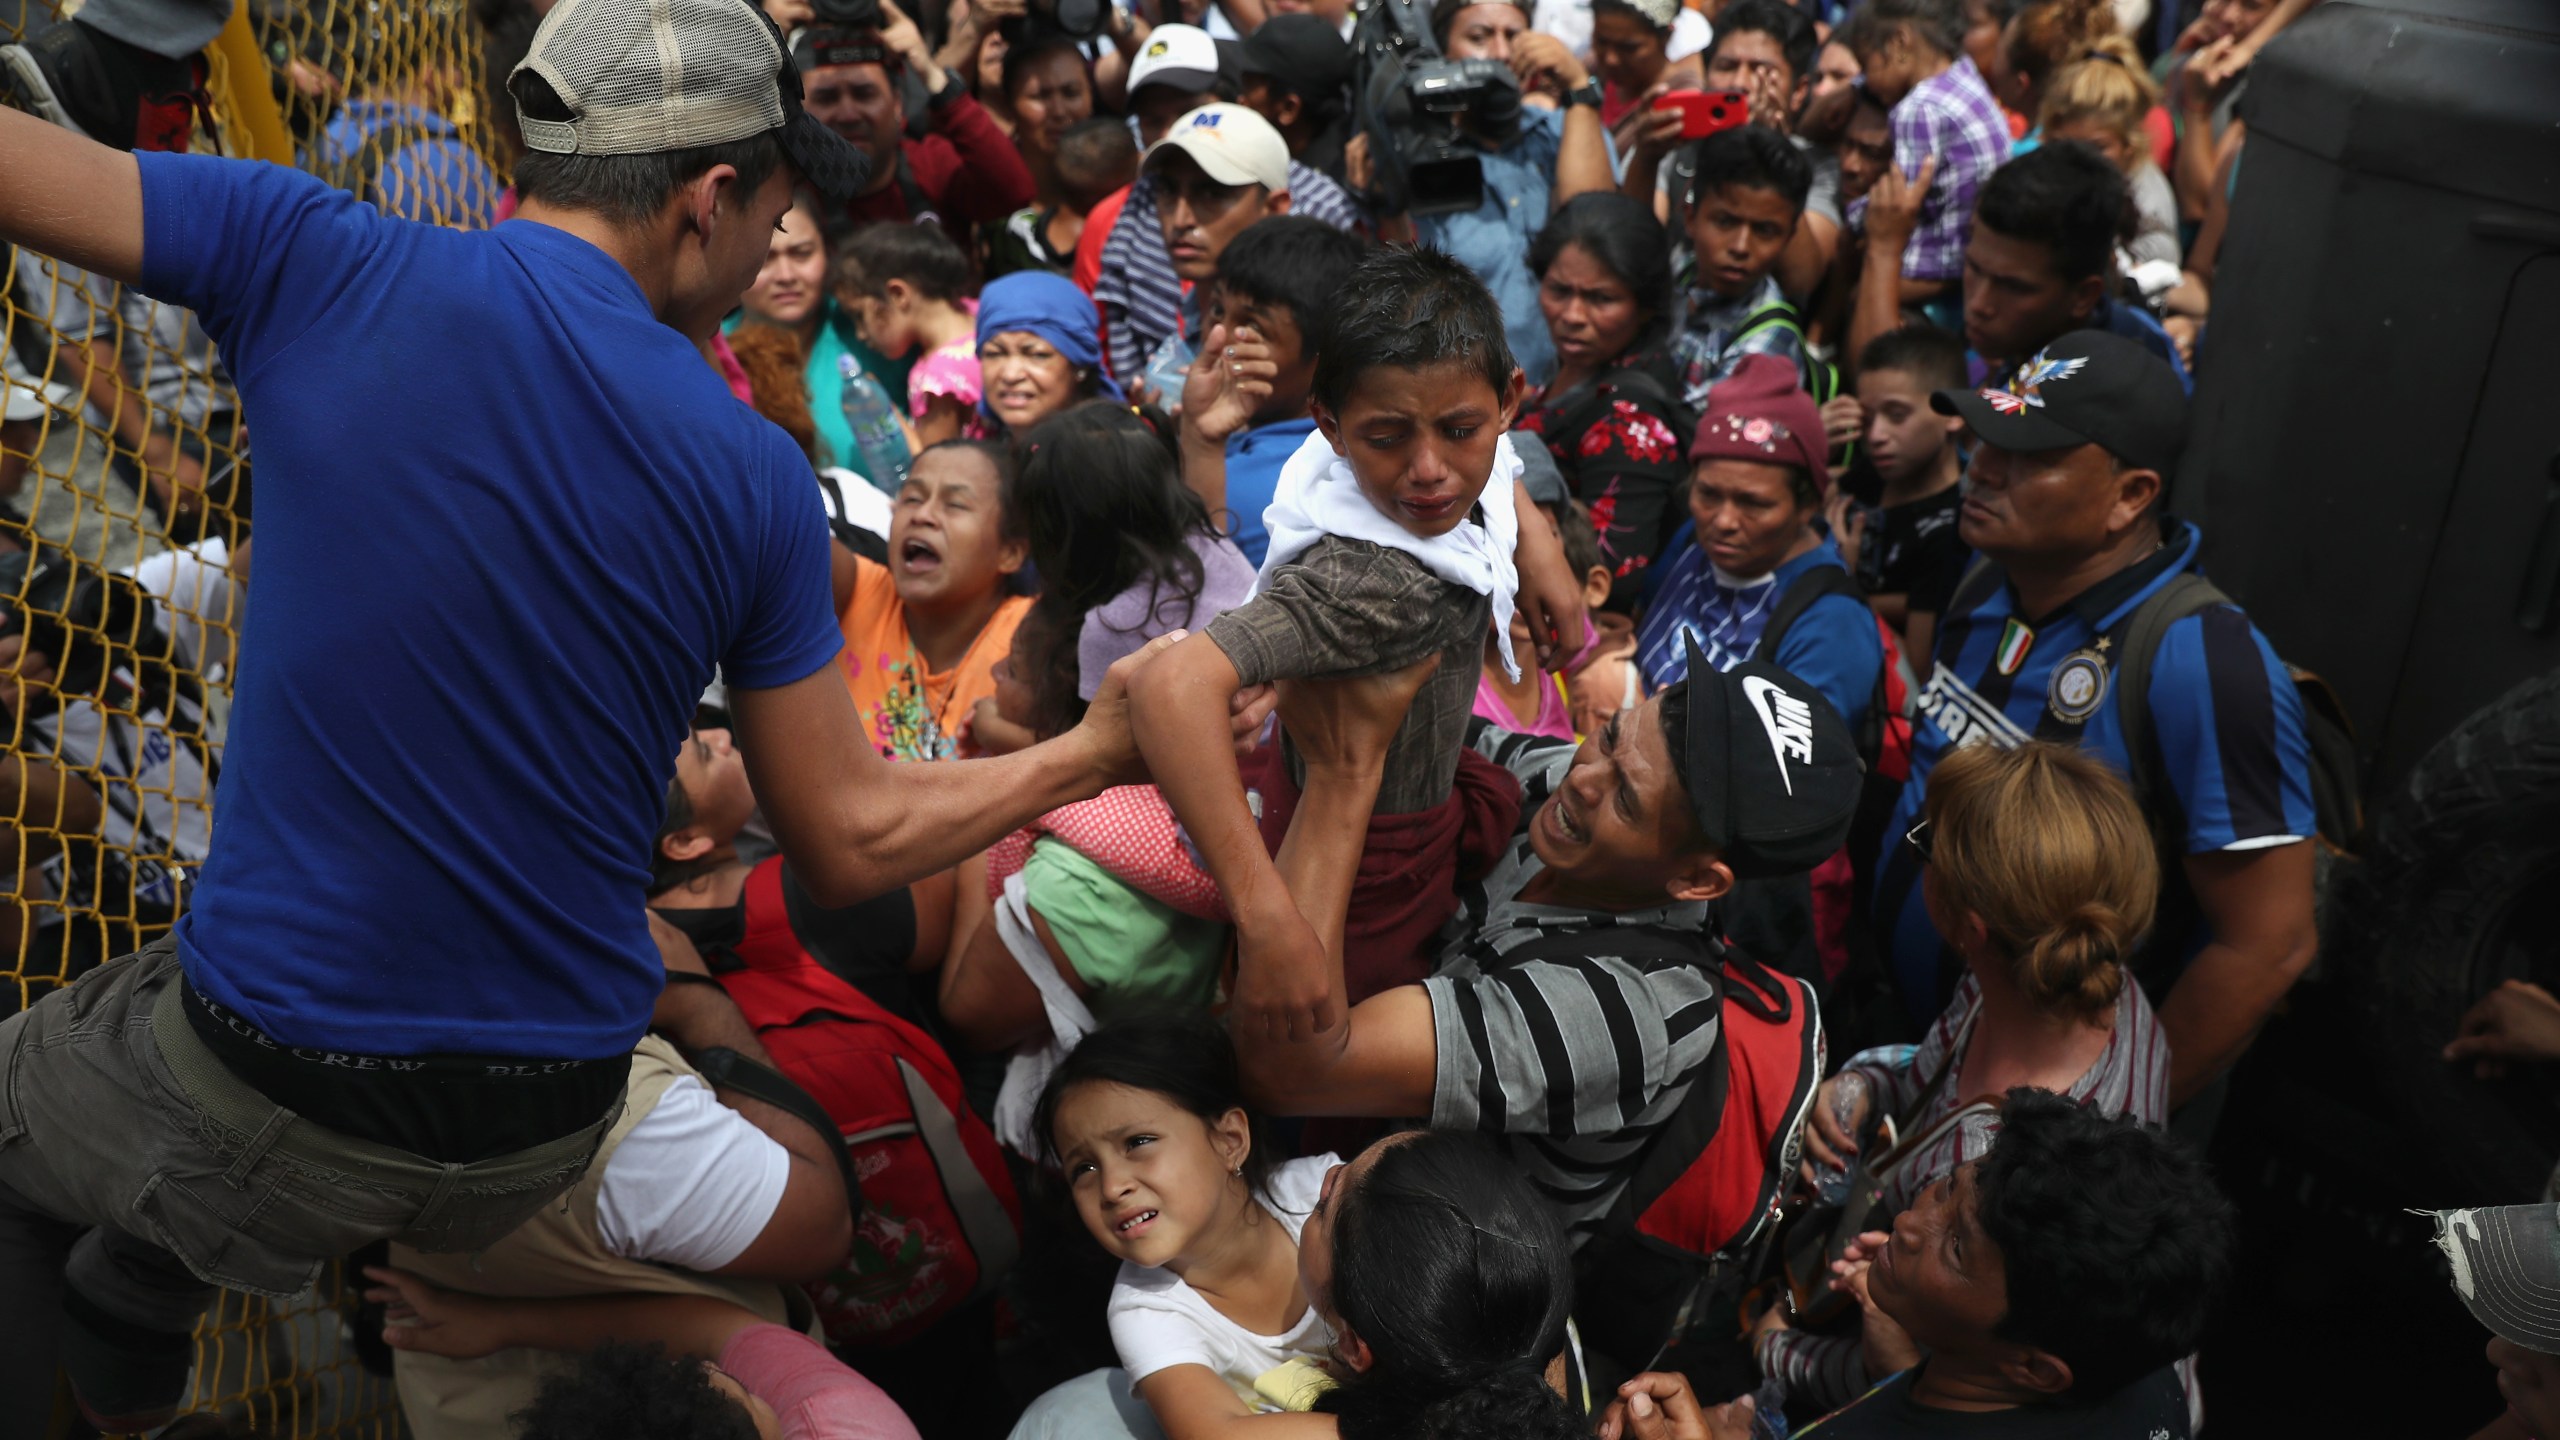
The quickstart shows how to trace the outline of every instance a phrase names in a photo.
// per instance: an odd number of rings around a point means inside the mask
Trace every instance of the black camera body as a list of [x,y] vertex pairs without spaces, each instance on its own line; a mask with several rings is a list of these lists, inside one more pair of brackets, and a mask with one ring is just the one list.
[[1482,203],[1484,187],[1480,140],[1500,143],[1519,133],[1522,100],[1517,79],[1507,65],[1489,59],[1447,59],[1431,30],[1428,11],[1416,0],[1378,0],[1362,12],[1354,36],[1354,106],[1359,129],[1369,137],[1379,210],[1420,216],[1470,211]]

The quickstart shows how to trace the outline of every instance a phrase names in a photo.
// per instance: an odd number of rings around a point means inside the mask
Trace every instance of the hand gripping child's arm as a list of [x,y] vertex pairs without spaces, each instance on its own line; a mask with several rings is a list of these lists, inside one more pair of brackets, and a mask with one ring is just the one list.
[[1265,1032],[1274,1040],[1302,1040],[1340,1025],[1344,1004],[1340,984],[1332,979],[1323,947],[1282,882],[1247,804],[1231,740],[1229,708],[1241,682],[1237,667],[1206,633],[1188,637],[1140,674],[1130,690],[1131,721],[1137,744],[1161,792],[1191,837],[1235,918],[1238,949],[1237,1028]]

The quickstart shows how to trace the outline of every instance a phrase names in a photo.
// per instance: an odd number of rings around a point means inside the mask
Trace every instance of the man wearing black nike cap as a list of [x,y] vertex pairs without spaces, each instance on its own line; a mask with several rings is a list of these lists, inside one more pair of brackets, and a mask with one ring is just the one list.
[[1042,812],[1138,774],[1114,677],[1076,731],[1004,759],[902,767],[877,758],[838,673],[826,519],[798,446],[735,398],[697,349],[754,278],[798,179],[844,194],[866,178],[860,156],[803,112],[778,32],[747,0],[559,0],[511,80],[524,140],[518,219],[478,233],[408,223],[285,166],[182,154],[126,154],[0,108],[0,236],[196,312],[232,372],[257,430],[259,609],[246,630],[210,857],[175,932],[0,1021],[0,1436],[47,1430],[57,1358],[89,1423],[110,1434],[155,1429],[186,1393],[194,1327],[216,1283],[282,1299],[307,1289],[330,1261],[380,1237],[448,1253],[481,1250],[579,1179],[611,1125],[667,972],[642,910],[648,848],[694,705],[718,665],[763,811],[813,896],[836,906],[951,866]]
[[[1512,847],[1482,878],[1464,882],[1431,979],[1380,993],[1352,1009],[1345,1024],[1295,1043],[1240,1025],[1234,1036],[1248,1088],[1268,1114],[1429,1119],[1433,1128],[1483,1131],[1557,1204],[1579,1248],[1608,1216],[1654,1131],[1678,1109],[1719,1038],[1723,984],[1711,905],[1738,879],[1805,873],[1844,843],[1863,780],[1852,737],[1818,690],[1765,663],[1746,662],[1721,672],[1693,654],[1688,679],[1614,718],[1583,744],[1510,734],[1475,721],[1470,744],[1519,779],[1524,807]],[[1308,770],[1302,801],[1277,860],[1290,892],[1339,965],[1344,909],[1384,751],[1411,692],[1385,679],[1284,688],[1281,711]],[[1688,954],[1662,955],[1663,937]]]
[[[2100,330],[2070,331],[2021,363],[2004,386],[1936,393],[1933,408],[1964,419],[1976,441],[1958,526],[1981,560],[1959,585],[1942,618],[1915,729],[1913,766],[1877,867],[1876,926],[1890,971],[1916,1024],[1934,1019],[1963,970],[1929,919],[1921,891],[1926,859],[1900,839],[1920,815],[1931,769],[1955,745],[2047,739],[2082,745],[2127,775],[2164,841],[2162,899],[2151,939],[2131,963],[2172,1042],[2171,1101],[2191,1139],[2209,1131],[2224,1076],[2314,953],[2311,838],[2316,828],[2302,706],[2282,662],[2240,609],[2205,583],[2197,567],[2198,529],[2165,513],[2162,492],[2184,442],[2188,400],[2170,367],[2139,344]],[[2136,699],[2121,675],[2147,668]]]

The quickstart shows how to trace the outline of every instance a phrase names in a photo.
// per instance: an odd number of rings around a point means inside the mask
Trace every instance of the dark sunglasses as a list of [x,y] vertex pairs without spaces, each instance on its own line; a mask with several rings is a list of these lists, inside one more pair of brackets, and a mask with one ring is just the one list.
[[1933,863],[1931,832],[1931,821],[1923,817],[1907,830],[1904,840],[1918,855],[1923,864]]

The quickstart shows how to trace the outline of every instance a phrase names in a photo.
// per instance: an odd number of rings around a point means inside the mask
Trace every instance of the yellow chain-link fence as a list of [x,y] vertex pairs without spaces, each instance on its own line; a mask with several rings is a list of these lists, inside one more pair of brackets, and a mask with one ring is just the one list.
[[[237,647],[254,560],[251,426],[216,350],[186,312],[33,254],[0,248],[0,660],[0,738],[0,1016],[166,930],[183,910],[207,848],[235,668],[258,662]],[[491,222],[508,164],[485,92],[484,55],[520,45],[535,20],[524,0],[241,0],[215,44],[156,76],[152,59],[108,51],[148,95],[200,88],[190,142],[195,151],[295,163],[399,215],[470,227]],[[285,1305],[226,1294],[200,1330],[193,1410],[208,1433],[292,1437],[392,1435],[401,1427],[388,1385],[355,1361],[351,1294],[335,1272],[317,1292]],[[131,95],[48,59],[45,34],[78,14],[77,0],[0,0],[0,90],[12,105],[110,137],[117,110],[131,123]]]

